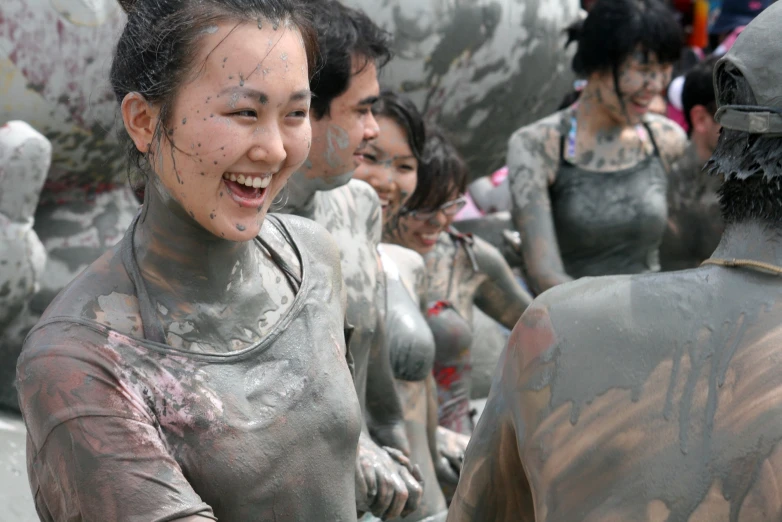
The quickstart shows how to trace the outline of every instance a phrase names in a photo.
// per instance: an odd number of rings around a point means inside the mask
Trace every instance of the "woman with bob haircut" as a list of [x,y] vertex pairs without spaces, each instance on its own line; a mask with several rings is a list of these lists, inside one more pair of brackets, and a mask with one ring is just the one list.
[[536,294],[562,283],[585,276],[638,273],[659,271],[659,248],[666,225],[667,210],[666,203],[667,173],[673,161],[682,155],[686,144],[685,133],[673,122],[650,112],[650,105],[669,83],[673,64],[679,57],[682,41],[679,27],[670,9],[658,0],[598,0],[581,26],[572,28],[571,37],[579,42],[572,69],[588,81],[577,103],[515,132],[509,140],[508,162],[514,222],[522,237],[522,251],[528,283]]

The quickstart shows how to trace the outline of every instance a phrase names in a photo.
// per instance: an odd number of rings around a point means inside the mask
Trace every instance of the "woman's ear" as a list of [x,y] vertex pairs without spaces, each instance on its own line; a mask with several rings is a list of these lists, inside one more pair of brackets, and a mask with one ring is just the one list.
[[149,152],[155,135],[155,130],[157,126],[159,113],[158,109],[154,107],[140,94],[135,92],[131,92],[126,95],[121,104],[121,111],[124,125],[128,133],[139,151],[143,153]]

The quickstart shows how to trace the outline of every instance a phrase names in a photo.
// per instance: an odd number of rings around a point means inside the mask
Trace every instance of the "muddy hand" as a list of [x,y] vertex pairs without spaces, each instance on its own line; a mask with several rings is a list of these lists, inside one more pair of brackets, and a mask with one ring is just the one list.
[[408,490],[401,466],[396,463],[387,452],[375,444],[368,435],[362,434],[359,441],[356,481],[357,508],[358,512],[371,512],[374,516],[384,519],[390,519],[400,516],[405,508],[409,497]]
[[465,453],[469,440],[468,436],[458,433],[443,427],[438,426],[436,433],[438,452],[441,458],[446,460],[457,476],[461,473]]
[[406,516],[417,510],[419,506],[423,496],[424,481],[423,476],[418,465],[414,465],[405,454],[395,448],[387,447],[383,447],[399,466],[400,475],[406,486],[408,493],[408,498],[403,510],[401,516]]

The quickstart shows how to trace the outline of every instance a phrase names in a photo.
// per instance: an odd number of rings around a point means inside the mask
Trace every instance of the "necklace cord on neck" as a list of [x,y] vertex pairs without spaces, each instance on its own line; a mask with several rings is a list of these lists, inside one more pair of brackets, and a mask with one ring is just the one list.
[[782,276],[782,267],[768,263],[746,259],[729,259],[709,258],[702,262],[700,266],[709,265],[713,265],[731,268],[745,268],[759,272]]

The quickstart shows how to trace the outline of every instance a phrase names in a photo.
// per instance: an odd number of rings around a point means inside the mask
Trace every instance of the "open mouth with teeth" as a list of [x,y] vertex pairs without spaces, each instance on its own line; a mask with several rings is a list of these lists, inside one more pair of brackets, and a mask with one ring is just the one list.
[[263,174],[225,173],[223,176],[223,181],[227,188],[230,195],[240,206],[247,207],[259,207],[263,204],[268,187],[272,180],[272,174]]

